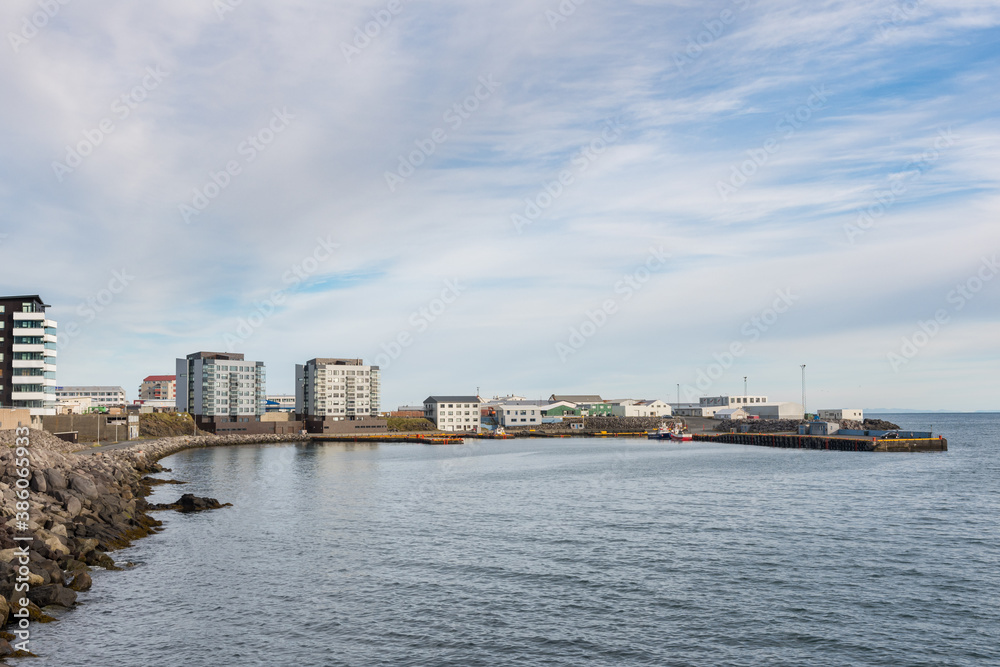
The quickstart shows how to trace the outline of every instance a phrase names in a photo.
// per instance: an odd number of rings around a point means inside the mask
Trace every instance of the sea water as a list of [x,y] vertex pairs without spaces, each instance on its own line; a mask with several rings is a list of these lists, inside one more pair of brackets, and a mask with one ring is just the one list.
[[94,588],[56,623],[32,626],[36,666],[426,665],[1000,665],[1000,415],[891,415],[903,428],[929,429],[949,437],[950,452],[931,454],[850,453],[627,439],[471,440],[460,446],[307,444],[200,449],[180,453],[162,461],[185,486],[157,486],[151,502],[171,502],[184,491],[235,503],[231,508],[194,514],[160,513],[165,530],[113,555],[127,570],[94,573]]

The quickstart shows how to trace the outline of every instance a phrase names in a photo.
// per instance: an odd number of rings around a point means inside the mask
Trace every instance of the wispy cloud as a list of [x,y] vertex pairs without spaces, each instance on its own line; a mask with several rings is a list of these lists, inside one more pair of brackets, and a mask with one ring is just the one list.
[[[270,389],[290,392],[293,364],[316,355],[373,356],[454,278],[468,289],[394,362],[384,378],[387,405],[412,402],[433,391],[522,392],[547,395],[556,388],[668,397],[786,285],[803,298],[716,386],[733,392],[748,372],[765,394],[795,398],[799,362],[816,369],[831,404],[927,404],[918,388],[948,382],[947,407],[997,408],[980,389],[991,362],[982,332],[998,322],[994,284],[912,364],[909,385],[883,375],[884,355],[987,250],[1000,250],[995,230],[1000,142],[994,87],[1000,8],[986,1],[896,3],[748,1],[584,3],[554,27],[546,14],[559,4],[521,0],[490,8],[450,1],[406,3],[351,60],[342,51],[387,5],[379,2],[239,4],[220,18],[210,2],[186,0],[142,5],[66,3],[37,35],[0,55],[4,160],[0,165],[0,226],[5,292],[41,292],[62,324],[79,320],[82,329],[60,360],[60,381],[136,385],[144,374],[170,371],[173,357],[219,344],[235,322],[277,289],[288,298],[238,350],[268,362]],[[670,265],[564,365],[550,348],[656,244],[671,254]],[[124,266],[136,279],[85,327],[78,308]],[[843,231],[882,192],[901,182],[906,186],[858,243],[850,244]],[[385,175],[438,127],[448,133],[394,192],[387,189]],[[116,127],[60,182],[52,166],[110,117]],[[177,211],[233,160],[241,169],[188,224]],[[510,220],[565,171],[573,180],[518,235]],[[249,163],[239,147],[266,129],[276,107],[295,116]],[[481,76],[501,84],[455,127],[444,115],[473,94]],[[778,142],[733,194],[720,199],[718,186],[771,141]],[[121,118],[111,106],[140,86],[150,67],[169,73]],[[313,254],[321,237],[338,247],[292,288],[282,277]],[[0,9],[0,29],[16,32],[36,3],[19,0]],[[913,178],[913,163],[949,128],[956,140]],[[596,158],[578,162],[610,119],[623,130]],[[795,116],[817,87],[830,94],[805,120]],[[700,49],[679,68],[675,59],[693,44]],[[947,373],[949,360],[973,375]]]

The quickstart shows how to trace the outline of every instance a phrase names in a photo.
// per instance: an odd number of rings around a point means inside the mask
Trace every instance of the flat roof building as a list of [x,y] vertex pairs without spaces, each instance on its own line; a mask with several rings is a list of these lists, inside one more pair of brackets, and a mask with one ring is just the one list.
[[429,396],[424,402],[424,417],[436,425],[437,429],[443,431],[464,431],[479,432],[481,424],[481,409],[482,401],[478,396],[460,395],[453,396]]
[[63,402],[72,401],[73,399],[90,398],[92,407],[118,407],[126,404],[126,393],[123,387],[119,386],[64,386],[55,388],[56,401]]
[[0,297],[0,406],[16,409],[28,409],[31,415],[56,415],[56,393],[57,323],[45,316],[47,306],[38,295]]
[[264,410],[266,374],[264,363],[259,361],[247,361],[242,353],[198,352],[176,360],[176,406],[178,411],[186,412],[207,421],[258,421]]
[[316,358],[296,366],[296,386],[295,411],[309,419],[350,420],[378,417],[380,409],[381,383],[379,365],[364,365],[363,359]]
[[176,375],[152,375],[145,378],[139,388],[139,399],[145,401],[174,401],[176,397]]

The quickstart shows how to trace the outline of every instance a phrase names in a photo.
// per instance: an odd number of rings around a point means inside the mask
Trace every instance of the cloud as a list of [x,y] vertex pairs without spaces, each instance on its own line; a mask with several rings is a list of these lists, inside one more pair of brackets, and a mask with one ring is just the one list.
[[[277,290],[286,298],[238,350],[268,363],[271,390],[291,391],[293,364],[317,356],[375,357],[403,331],[414,340],[384,372],[386,407],[452,391],[551,393],[555,388],[668,397],[783,288],[794,287],[803,299],[741,359],[776,397],[795,399],[798,362],[816,369],[831,403],[995,409],[972,360],[988,354],[978,333],[995,322],[996,287],[991,283],[919,361],[968,369],[966,381],[943,370],[858,397],[859,374],[875,373],[880,351],[928,315],[983,254],[996,250],[998,123],[989,95],[1000,10],[989,2],[923,2],[911,13],[902,4],[829,1],[803,5],[784,0],[583,4],[554,25],[546,14],[559,3],[517,1],[490,8],[449,1],[410,3],[378,25],[381,3],[323,3],[307,0],[263,6],[243,3],[220,17],[209,3],[193,1],[135,6],[116,1],[98,10],[72,2],[22,47],[0,55],[4,160],[0,167],[0,227],[7,293],[42,293],[62,326],[80,325],[59,365],[60,383],[120,383],[130,390],[147,374],[171,371],[174,356],[215,347]],[[615,291],[616,283],[639,267],[651,246],[664,247],[671,258],[569,362],[561,363],[554,345]],[[447,279],[468,285],[460,298],[419,332],[411,317],[439,296]],[[79,310],[122,268],[137,278],[89,321]],[[893,199],[860,237],[844,233],[895,184]],[[285,277],[314,255],[323,238],[338,247],[294,286]],[[15,32],[33,2],[6,5],[0,26]],[[931,404],[914,388],[948,381],[947,405]],[[61,181],[52,164],[81,149],[89,153]],[[386,182],[402,161],[420,162],[393,191]],[[519,234],[511,220],[533,202],[540,212]],[[736,169],[748,172],[734,193],[719,196]],[[735,368],[718,387],[733,392],[745,372]],[[207,204],[187,220],[181,210],[200,194]],[[166,73],[155,87],[143,86],[151,67]],[[87,150],[105,118],[115,127]],[[951,127],[954,144],[935,149],[935,140]],[[280,133],[270,124],[278,111],[290,116]],[[601,137],[610,122],[622,130],[612,141]],[[487,94],[479,87],[484,77],[499,84]],[[571,179],[552,195],[561,174]]]

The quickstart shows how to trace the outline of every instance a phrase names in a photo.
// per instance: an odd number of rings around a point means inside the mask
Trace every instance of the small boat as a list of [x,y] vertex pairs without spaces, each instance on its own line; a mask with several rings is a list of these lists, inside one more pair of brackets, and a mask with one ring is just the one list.
[[692,441],[693,437],[690,433],[683,433],[681,424],[676,422],[671,426],[664,422],[657,431],[648,433],[648,438],[652,440]]

